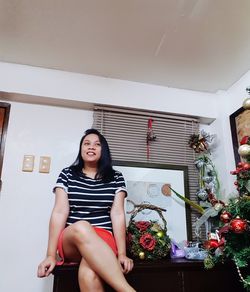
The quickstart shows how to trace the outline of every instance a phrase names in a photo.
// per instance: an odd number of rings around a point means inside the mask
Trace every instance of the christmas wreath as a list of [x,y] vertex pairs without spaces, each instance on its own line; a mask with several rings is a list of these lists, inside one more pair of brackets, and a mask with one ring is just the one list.
[[[147,260],[153,260],[160,259],[165,257],[169,254],[171,245],[169,236],[167,234],[167,223],[165,219],[162,214],[162,211],[165,210],[153,205],[149,204],[142,204],[138,205],[135,205],[135,209],[132,213],[127,229],[127,246],[128,252],[130,256],[136,259]],[[150,220],[148,221],[135,221],[134,218],[136,215],[144,209],[150,209],[156,211],[159,215],[162,221],[162,225],[157,221]]]

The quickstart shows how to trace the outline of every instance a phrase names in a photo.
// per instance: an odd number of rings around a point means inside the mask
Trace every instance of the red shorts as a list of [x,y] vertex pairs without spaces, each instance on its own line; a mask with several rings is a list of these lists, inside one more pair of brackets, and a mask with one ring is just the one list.
[[[108,244],[115,254],[116,256],[118,253],[116,243],[112,233],[102,228],[97,227],[93,227],[95,231],[98,235],[101,238]],[[61,232],[61,233],[59,237],[57,248],[59,256],[60,256],[61,260],[57,262],[57,265],[63,265],[65,261],[65,259],[63,249],[63,236],[65,229]]]

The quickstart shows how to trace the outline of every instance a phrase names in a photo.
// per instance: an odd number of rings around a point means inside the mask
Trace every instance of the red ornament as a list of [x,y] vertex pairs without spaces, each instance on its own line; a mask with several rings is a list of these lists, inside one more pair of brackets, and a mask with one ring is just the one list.
[[240,144],[240,145],[249,144],[250,140],[250,137],[249,136],[245,136],[241,139]]
[[211,240],[206,241],[204,244],[205,249],[210,249],[217,248],[219,247],[219,243],[218,240],[214,239],[209,239]]
[[220,220],[225,223],[231,222],[230,221],[232,217],[232,216],[229,212],[225,211],[223,211],[220,216]]
[[242,166],[243,170],[249,170],[250,168],[250,163],[246,163],[248,162],[244,163],[243,164]]
[[231,220],[230,225],[230,230],[234,232],[235,233],[243,233],[248,230],[248,225],[246,220],[242,219],[237,216],[235,219]]

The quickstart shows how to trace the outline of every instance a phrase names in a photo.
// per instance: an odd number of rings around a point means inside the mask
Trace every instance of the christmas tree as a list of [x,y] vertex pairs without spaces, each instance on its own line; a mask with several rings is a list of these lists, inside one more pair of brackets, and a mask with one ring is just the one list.
[[[245,136],[241,139],[238,151],[242,161],[238,163],[237,168],[230,173],[236,176],[235,186],[236,186],[238,192],[238,196],[234,198],[231,198],[227,204],[225,204],[218,215],[220,222],[219,227],[215,234],[206,241],[204,245],[208,252],[208,257],[203,261],[206,269],[212,268],[216,263],[230,260],[235,263],[240,278],[246,290],[250,291],[250,276],[245,273],[246,269],[250,262],[250,136]],[[245,109],[250,110],[250,99],[248,99],[242,104],[245,105]]]
[[[240,278],[246,290],[250,291],[250,276],[244,271],[249,270],[250,258],[250,135],[246,135],[241,139],[238,151],[242,161],[238,163],[236,170],[232,171],[231,174],[236,176],[235,186],[238,192],[237,196],[229,199],[228,204],[218,199],[220,191],[219,186],[219,182],[215,168],[210,157],[210,144],[213,137],[204,131],[200,133],[191,135],[189,142],[189,146],[199,155],[195,161],[199,174],[199,189],[197,193],[198,203],[192,201],[179,194],[175,190],[171,189],[178,197],[197,210],[201,215],[195,224],[195,233],[199,241],[200,226],[212,219],[218,223],[214,224],[218,227],[215,232],[210,232],[207,234],[208,238],[204,243],[204,247],[207,251],[207,255],[204,261],[205,268],[209,269],[214,267],[218,262],[233,261],[235,264]],[[250,97],[244,101],[243,106],[246,110],[250,111]],[[250,86],[247,90],[250,95]]]

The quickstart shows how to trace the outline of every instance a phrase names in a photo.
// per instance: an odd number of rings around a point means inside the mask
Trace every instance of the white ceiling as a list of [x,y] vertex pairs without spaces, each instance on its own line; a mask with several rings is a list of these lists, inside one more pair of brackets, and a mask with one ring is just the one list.
[[75,0],[0,0],[0,61],[16,63],[108,77],[161,85],[171,87],[212,92],[227,89],[250,69],[250,0]]

